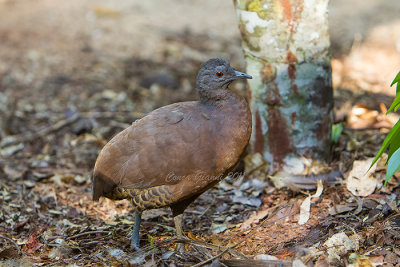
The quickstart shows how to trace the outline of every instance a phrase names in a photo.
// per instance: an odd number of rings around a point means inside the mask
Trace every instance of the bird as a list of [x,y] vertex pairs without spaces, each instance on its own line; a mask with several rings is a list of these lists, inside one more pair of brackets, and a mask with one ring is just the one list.
[[112,138],[101,150],[95,163],[92,179],[93,200],[99,200],[100,196],[115,200],[127,199],[131,201],[135,215],[134,225],[131,237],[131,247],[139,251],[139,234],[142,212],[149,209],[171,207],[177,238],[184,238],[182,227],[183,213],[187,206],[203,193],[215,185],[232,171],[243,156],[248,145],[252,130],[252,118],[247,99],[228,88],[233,81],[240,79],[252,79],[252,76],[234,69],[227,60],[220,58],[213,58],[202,64],[197,76],[196,88],[198,92],[198,101],[179,102],[158,108],[135,122]]

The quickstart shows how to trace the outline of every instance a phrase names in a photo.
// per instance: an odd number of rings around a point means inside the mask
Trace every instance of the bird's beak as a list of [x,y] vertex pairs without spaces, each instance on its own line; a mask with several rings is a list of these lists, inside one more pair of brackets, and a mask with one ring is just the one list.
[[248,75],[249,74],[244,73],[234,70],[235,76],[236,79],[240,79],[244,78],[248,79],[252,79],[252,76]]

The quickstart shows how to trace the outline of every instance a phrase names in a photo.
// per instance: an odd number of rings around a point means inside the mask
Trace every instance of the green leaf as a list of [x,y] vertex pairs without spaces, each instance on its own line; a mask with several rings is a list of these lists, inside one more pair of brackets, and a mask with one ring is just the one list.
[[397,95],[395,99],[386,113],[387,115],[390,111],[394,110],[397,111],[398,108],[400,104],[400,94],[398,95]]
[[389,132],[384,141],[380,149],[374,159],[369,169],[373,166],[382,155],[389,145],[390,144],[393,142],[393,137],[400,133],[400,119],[393,127]]
[[343,125],[342,123],[338,123],[333,125],[332,124],[332,128],[331,141],[335,143],[337,143],[338,142],[341,135],[343,131]]
[[397,149],[393,154],[388,163],[388,165],[386,173],[385,186],[387,182],[396,172],[400,171],[400,149]]
[[400,148],[400,131],[399,131],[395,133],[392,139],[392,141],[389,146],[389,150],[387,162],[390,158],[397,149]]
[[399,82],[400,80],[400,71],[396,76],[394,80],[392,82],[390,86],[393,86],[394,84]]
[[400,72],[396,75],[395,79],[392,82],[390,86],[392,86],[397,83],[396,90],[396,96],[393,102],[390,107],[386,113],[387,115],[391,110],[397,111],[397,110],[400,106]]

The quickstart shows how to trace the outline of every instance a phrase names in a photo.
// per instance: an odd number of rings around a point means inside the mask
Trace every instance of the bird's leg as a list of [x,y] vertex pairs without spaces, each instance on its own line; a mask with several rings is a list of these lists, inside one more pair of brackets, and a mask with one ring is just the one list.
[[[174,218],[174,222],[176,230],[176,234],[178,239],[184,239],[183,231],[182,231],[183,213],[180,214],[175,216]],[[179,252],[183,252],[184,250],[184,244],[180,243],[177,244],[177,249]]]
[[134,228],[132,232],[131,239],[131,247],[136,250],[139,250],[139,234],[141,219],[141,213],[137,211],[135,211],[135,217]]

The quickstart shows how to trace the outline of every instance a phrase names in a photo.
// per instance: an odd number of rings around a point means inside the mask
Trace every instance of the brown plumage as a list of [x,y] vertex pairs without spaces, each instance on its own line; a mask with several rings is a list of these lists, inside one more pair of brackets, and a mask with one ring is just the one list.
[[197,78],[197,87],[201,101],[184,102],[172,104],[155,110],[115,136],[102,150],[99,155],[94,168],[93,183],[93,197],[96,201],[102,196],[112,199],[130,199],[137,214],[134,233],[132,237],[132,247],[138,248],[138,235],[140,220],[140,215],[143,210],[170,206],[173,212],[178,236],[182,236],[180,220],[184,209],[200,195],[226,176],[237,164],[247,145],[251,134],[251,115],[246,99],[227,89],[228,85],[234,80],[241,78],[251,78],[249,75],[235,71],[225,59],[212,59],[204,63]]

